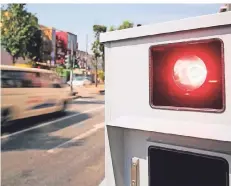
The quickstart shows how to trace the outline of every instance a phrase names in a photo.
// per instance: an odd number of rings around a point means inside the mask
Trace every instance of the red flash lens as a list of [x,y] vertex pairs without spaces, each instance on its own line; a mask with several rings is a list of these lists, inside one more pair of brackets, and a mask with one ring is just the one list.
[[177,60],[174,66],[173,73],[173,77],[175,82],[177,86],[184,90],[188,91],[192,91],[199,88],[201,86],[202,86],[206,79],[207,73],[207,69],[204,63],[199,57],[195,56],[186,56]]
[[219,39],[207,39],[209,40],[192,41],[177,43],[173,43],[154,46],[150,47],[150,104],[152,108],[161,109],[186,110],[213,112],[223,112],[225,108],[225,98],[224,75],[224,59],[223,42]]

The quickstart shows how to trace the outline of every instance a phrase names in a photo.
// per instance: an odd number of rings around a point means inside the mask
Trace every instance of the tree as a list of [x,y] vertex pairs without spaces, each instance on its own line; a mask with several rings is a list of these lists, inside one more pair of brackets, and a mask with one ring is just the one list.
[[93,30],[95,34],[95,38],[99,40],[100,33],[103,33],[107,31],[107,27],[103,25],[93,25]]
[[98,76],[101,81],[104,81],[105,77],[105,73],[101,70],[98,72]]
[[109,29],[109,31],[115,31],[117,29],[113,26],[112,25]]
[[96,82],[95,80],[95,85],[97,88],[97,80],[98,68],[98,64],[99,58],[102,58],[103,68],[103,72],[104,70],[104,46],[101,42],[100,44],[99,37],[101,32],[102,33],[106,32],[107,28],[106,26],[102,25],[94,25],[93,28],[93,30],[95,34],[95,40],[93,44],[92,45],[92,50],[94,54],[94,59],[92,61],[93,65],[95,69],[95,76]]
[[26,54],[28,58],[34,61],[41,61],[42,57],[42,50],[41,52],[42,46],[42,35],[41,30],[36,27],[33,27],[35,28],[31,28],[35,30],[34,34],[31,39],[28,43],[26,49],[27,54]]
[[123,21],[123,23],[117,28],[116,28],[113,26],[112,25],[109,29],[109,31],[121,30],[129,28],[132,28],[134,25],[135,24],[127,20]]
[[99,40],[96,40],[93,44],[92,46],[92,50],[94,54],[94,56],[91,62],[92,62],[92,64],[95,69],[95,85],[97,88],[97,84],[98,82],[97,83],[98,76],[97,78],[98,70],[98,61],[101,56],[102,56],[102,52],[100,50],[100,44]]
[[6,8],[2,7],[1,10],[1,16],[2,14],[1,23],[1,44],[12,57],[13,64],[15,63],[17,58],[22,57],[24,58],[28,56],[31,57],[34,52],[30,51],[27,51],[30,46],[35,46],[34,41],[30,41],[33,40],[36,34],[38,26],[38,21],[35,15],[32,14],[25,9],[25,4],[8,4]]
[[127,20],[123,21],[123,22],[118,28],[118,30],[127,29],[127,28],[131,28],[135,25],[133,23]]

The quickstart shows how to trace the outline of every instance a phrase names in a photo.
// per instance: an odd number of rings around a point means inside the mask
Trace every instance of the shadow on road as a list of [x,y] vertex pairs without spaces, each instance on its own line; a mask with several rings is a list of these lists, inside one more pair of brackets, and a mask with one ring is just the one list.
[[[21,135],[20,137],[16,136],[12,136],[10,139],[2,140],[2,153],[8,151],[15,151],[34,150],[48,150],[53,148],[57,146],[70,140],[72,139],[68,138],[64,138],[55,136],[51,136],[48,134],[42,134],[34,136],[35,135],[31,134],[29,135],[23,136]],[[75,146],[81,146],[84,144],[85,140],[83,139],[80,140],[68,143],[68,146],[66,145],[61,148],[69,148]]]
[[40,116],[32,117],[30,118],[22,119],[15,121],[14,122],[12,125],[6,127],[2,127],[1,132],[1,134],[8,134],[16,132],[24,129],[38,125],[45,122],[51,122],[53,121],[69,115],[75,114],[77,112],[68,112],[64,113],[56,113],[48,114]]
[[[8,138],[3,138],[1,141],[2,148],[2,152],[7,151],[20,150],[18,151],[25,150],[33,149],[44,150],[48,150],[67,141],[68,141],[72,138],[66,138],[58,136],[52,135],[51,133],[73,125],[78,126],[79,123],[92,117],[90,114],[81,114],[77,112],[69,112],[65,115],[51,114],[40,117],[35,117],[18,121],[13,125],[1,131],[5,134],[10,134],[17,131],[23,130],[23,129],[38,125],[45,122],[51,122],[51,124],[42,127],[27,131],[23,133],[12,136]],[[69,144],[68,147],[73,146],[78,146],[83,144],[84,140],[79,141],[75,142]],[[63,117],[69,115],[73,115],[75,116],[59,121],[54,121]]]

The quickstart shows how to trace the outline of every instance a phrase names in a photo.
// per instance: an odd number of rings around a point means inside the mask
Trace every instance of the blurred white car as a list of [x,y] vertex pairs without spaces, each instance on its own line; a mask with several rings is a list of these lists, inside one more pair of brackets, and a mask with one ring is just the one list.
[[[88,85],[92,84],[92,82],[89,77],[85,76],[76,76],[73,78],[72,85],[73,87],[80,86]],[[68,80],[67,84],[71,85],[71,82],[69,81]]]

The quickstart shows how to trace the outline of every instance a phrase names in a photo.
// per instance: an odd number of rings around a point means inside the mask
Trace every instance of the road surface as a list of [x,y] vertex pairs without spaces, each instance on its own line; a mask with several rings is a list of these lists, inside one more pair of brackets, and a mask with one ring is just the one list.
[[10,127],[3,129],[1,138],[2,152],[2,168],[2,177],[1,175],[2,186],[89,186],[95,186],[100,184],[104,177],[104,102],[104,96],[97,95],[92,97],[87,97],[74,100],[70,105],[66,114],[62,116],[55,114],[23,120]]

